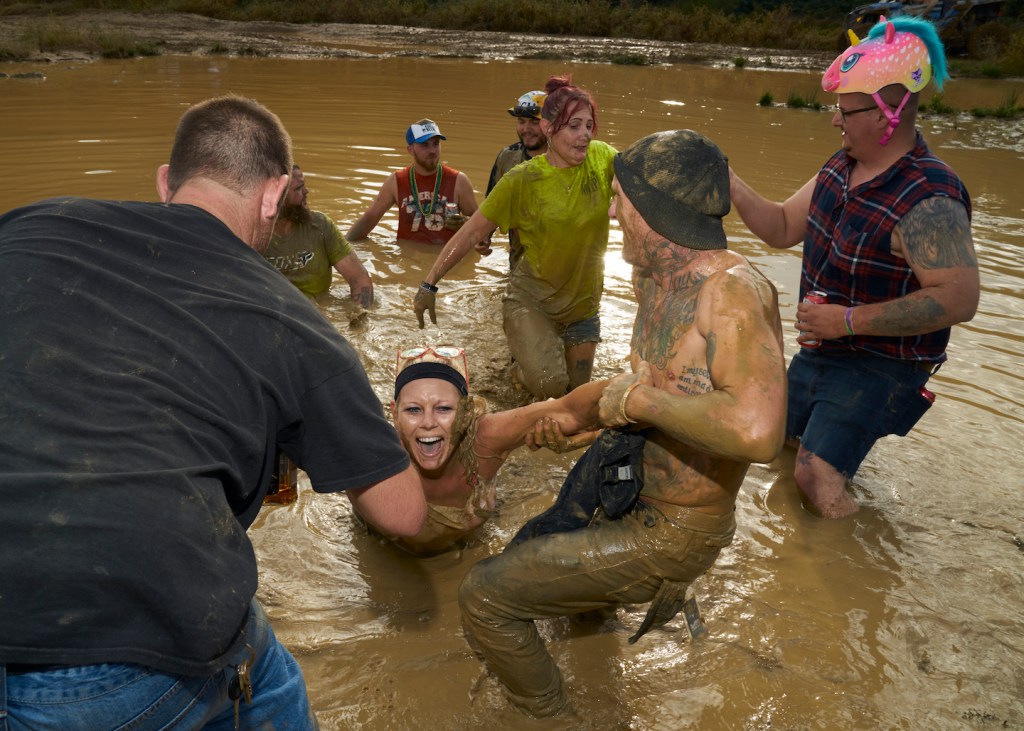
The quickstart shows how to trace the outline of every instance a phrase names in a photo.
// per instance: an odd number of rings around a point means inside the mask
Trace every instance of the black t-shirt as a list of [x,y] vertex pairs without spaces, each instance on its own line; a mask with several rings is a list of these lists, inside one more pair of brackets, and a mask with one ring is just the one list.
[[183,674],[205,674],[221,667],[232,650],[257,584],[256,560],[246,530],[259,510],[277,444],[307,472],[315,490],[323,492],[368,486],[403,470],[409,461],[365,375],[356,353],[299,291],[215,217],[194,206],[56,198],[0,216],[0,621],[0,662],[74,664],[127,661]]

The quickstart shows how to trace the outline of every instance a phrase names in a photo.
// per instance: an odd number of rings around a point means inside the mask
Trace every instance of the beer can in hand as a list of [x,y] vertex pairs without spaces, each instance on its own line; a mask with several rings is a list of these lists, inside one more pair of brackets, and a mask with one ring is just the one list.
[[[807,293],[802,302],[817,304],[825,304],[827,301],[827,294],[824,292],[815,290]],[[802,347],[815,348],[820,347],[821,344],[819,340],[808,340],[799,343]],[[805,331],[799,331],[802,333]]]

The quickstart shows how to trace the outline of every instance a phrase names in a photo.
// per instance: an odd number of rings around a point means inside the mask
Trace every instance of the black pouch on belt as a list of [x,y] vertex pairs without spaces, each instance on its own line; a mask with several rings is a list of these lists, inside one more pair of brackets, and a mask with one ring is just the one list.
[[645,432],[629,432],[616,429],[606,429],[579,459],[565,479],[554,504],[547,510],[528,521],[512,539],[506,549],[531,538],[550,533],[571,531],[587,526],[599,506],[610,519],[617,519],[632,509],[643,486],[643,450],[646,439]]

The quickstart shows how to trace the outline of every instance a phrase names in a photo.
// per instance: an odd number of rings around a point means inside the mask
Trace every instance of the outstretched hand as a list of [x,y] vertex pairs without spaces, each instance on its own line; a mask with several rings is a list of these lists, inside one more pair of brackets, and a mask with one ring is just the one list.
[[640,361],[636,373],[624,373],[611,379],[604,390],[599,403],[599,419],[602,426],[616,427],[641,421],[628,415],[627,403],[632,392],[639,386],[653,386],[653,375],[649,364],[645,361]]
[[425,327],[424,315],[424,311],[428,311],[432,324],[437,324],[435,305],[436,294],[419,287],[414,298],[414,308],[418,321],[420,330]]

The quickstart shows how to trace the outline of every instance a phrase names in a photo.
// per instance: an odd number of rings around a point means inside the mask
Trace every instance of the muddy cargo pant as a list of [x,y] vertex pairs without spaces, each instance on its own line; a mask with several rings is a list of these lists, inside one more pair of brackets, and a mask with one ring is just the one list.
[[538,717],[555,715],[569,704],[560,672],[539,634],[534,620],[570,615],[622,604],[641,604],[653,599],[664,580],[688,584],[704,573],[715,561],[721,549],[731,542],[735,524],[733,515],[716,517],[681,508],[657,507],[640,502],[632,512],[613,522],[600,513],[587,528],[532,538],[474,566],[461,585],[459,595],[463,624],[471,643],[504,686],[510,701],[523,711]]

